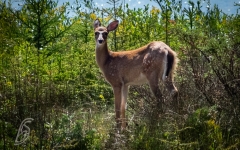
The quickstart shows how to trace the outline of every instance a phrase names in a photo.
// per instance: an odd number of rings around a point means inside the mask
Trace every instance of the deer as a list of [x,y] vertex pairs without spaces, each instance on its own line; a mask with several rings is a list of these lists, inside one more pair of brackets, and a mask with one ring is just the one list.
[[125,113],[127,106],[128,89],[130,85],[140,85],[148,83],[153,94],[160,103],[159,107],[162,109],[162,104],[164,103],[164,99],[160,90],[159,85],[160,79],[164,84],[172,96],[175,97],[178,95],[178,91],[174,84],[174,76],[177,65],[179,60],[176,53],[167,45],[163,42],[159,41],[154,41],[142,47],[138,48],[134,50],[130,50],[115,52],[109,50],[107,42],[109,32],[114,31],[118,27],[119,21],[117,20],[110,22],[107,27],[101,26],[101,23],[99,19],[96,19],[93,24],[94,24],[95,40],[96,45],[95,50],[96,55],[95,56],[96,62],[108,83],[111,85],[114,94],[115,116],[117,129],[123,130],[126,128],[127,124]]

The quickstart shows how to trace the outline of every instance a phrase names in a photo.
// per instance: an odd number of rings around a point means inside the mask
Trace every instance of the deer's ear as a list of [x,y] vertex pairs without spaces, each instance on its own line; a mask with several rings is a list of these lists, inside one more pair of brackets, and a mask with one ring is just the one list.
[[120,21],[116,20],[112,22],[107,26],[107,30],[109,31],[112,31],[116,29],[118,26],[119,22]]
[[94,29],[95,29],[100,26],[101,26],[101,23],[97,18],[94,22]]

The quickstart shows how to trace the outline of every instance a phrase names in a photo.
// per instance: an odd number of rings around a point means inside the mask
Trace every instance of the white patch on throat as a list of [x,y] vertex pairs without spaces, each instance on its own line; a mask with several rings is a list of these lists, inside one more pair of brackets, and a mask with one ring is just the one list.
[[104,43],[100,44],[97,40],[96,43],[96,48],[100,48],[103,44]]

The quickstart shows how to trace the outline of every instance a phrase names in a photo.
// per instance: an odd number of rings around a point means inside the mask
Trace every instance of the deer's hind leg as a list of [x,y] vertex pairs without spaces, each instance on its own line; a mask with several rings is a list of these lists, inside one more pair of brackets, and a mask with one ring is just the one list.
[[172,98],[172,105],[176,111],[177,110],[179,109],[178,93],[178,91],[174,84],[173,78],[172,75],[170,75],[164,80],[164,84],[170,93]]
[[168,77],[164,80],[164,84],[172,96],[175,97],[178,95],[178,91],[174,84],[173,80],[170,76]]
[[156,98],[158,103],[158,105],[162,111],[163,108],[162,105],[163,105],[164,101],[162,94],[161,90],[160,92],[159,83],[159,79],[158,74],[160,73],[156,72],[152,72],[151,74],[147,74],[146,76],[148,81],[148,83],[152,92]]

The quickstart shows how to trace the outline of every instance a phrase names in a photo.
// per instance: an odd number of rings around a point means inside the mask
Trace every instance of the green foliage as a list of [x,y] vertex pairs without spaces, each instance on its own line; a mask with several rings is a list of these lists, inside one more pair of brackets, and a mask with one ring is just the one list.
[[222,132],[220,127],[216,122],[216,116],[217,112],[216,107],[214,107],[208,108],[204,107],[202,108],[197,110],[190,116],[188,118],[185,123],[185,130],[183,130],[180,134],[181,140],[184,142],[189,142],[187,143],[193,142],[197,142],[200,149],[206,148],[209,149],[222,149],[222,139]]
[[48,46],[49,43],[54,42],[60,37],[61,37],[66,30],[69,29],[70,23],[70,19],[66,16],[67,14],[67,9],[68,3],[58,8],[57,7],[57,2],[50,0],[43,0],[39,1],[33,0],[25,0],[25,3],[22,8],[20,12],[21,13],[13,12],[13,13],[17,18],[19,22],[19,25],[22,29],[21,33],[26,40],[34,45],[38,50],[42,49],[47,46]]

